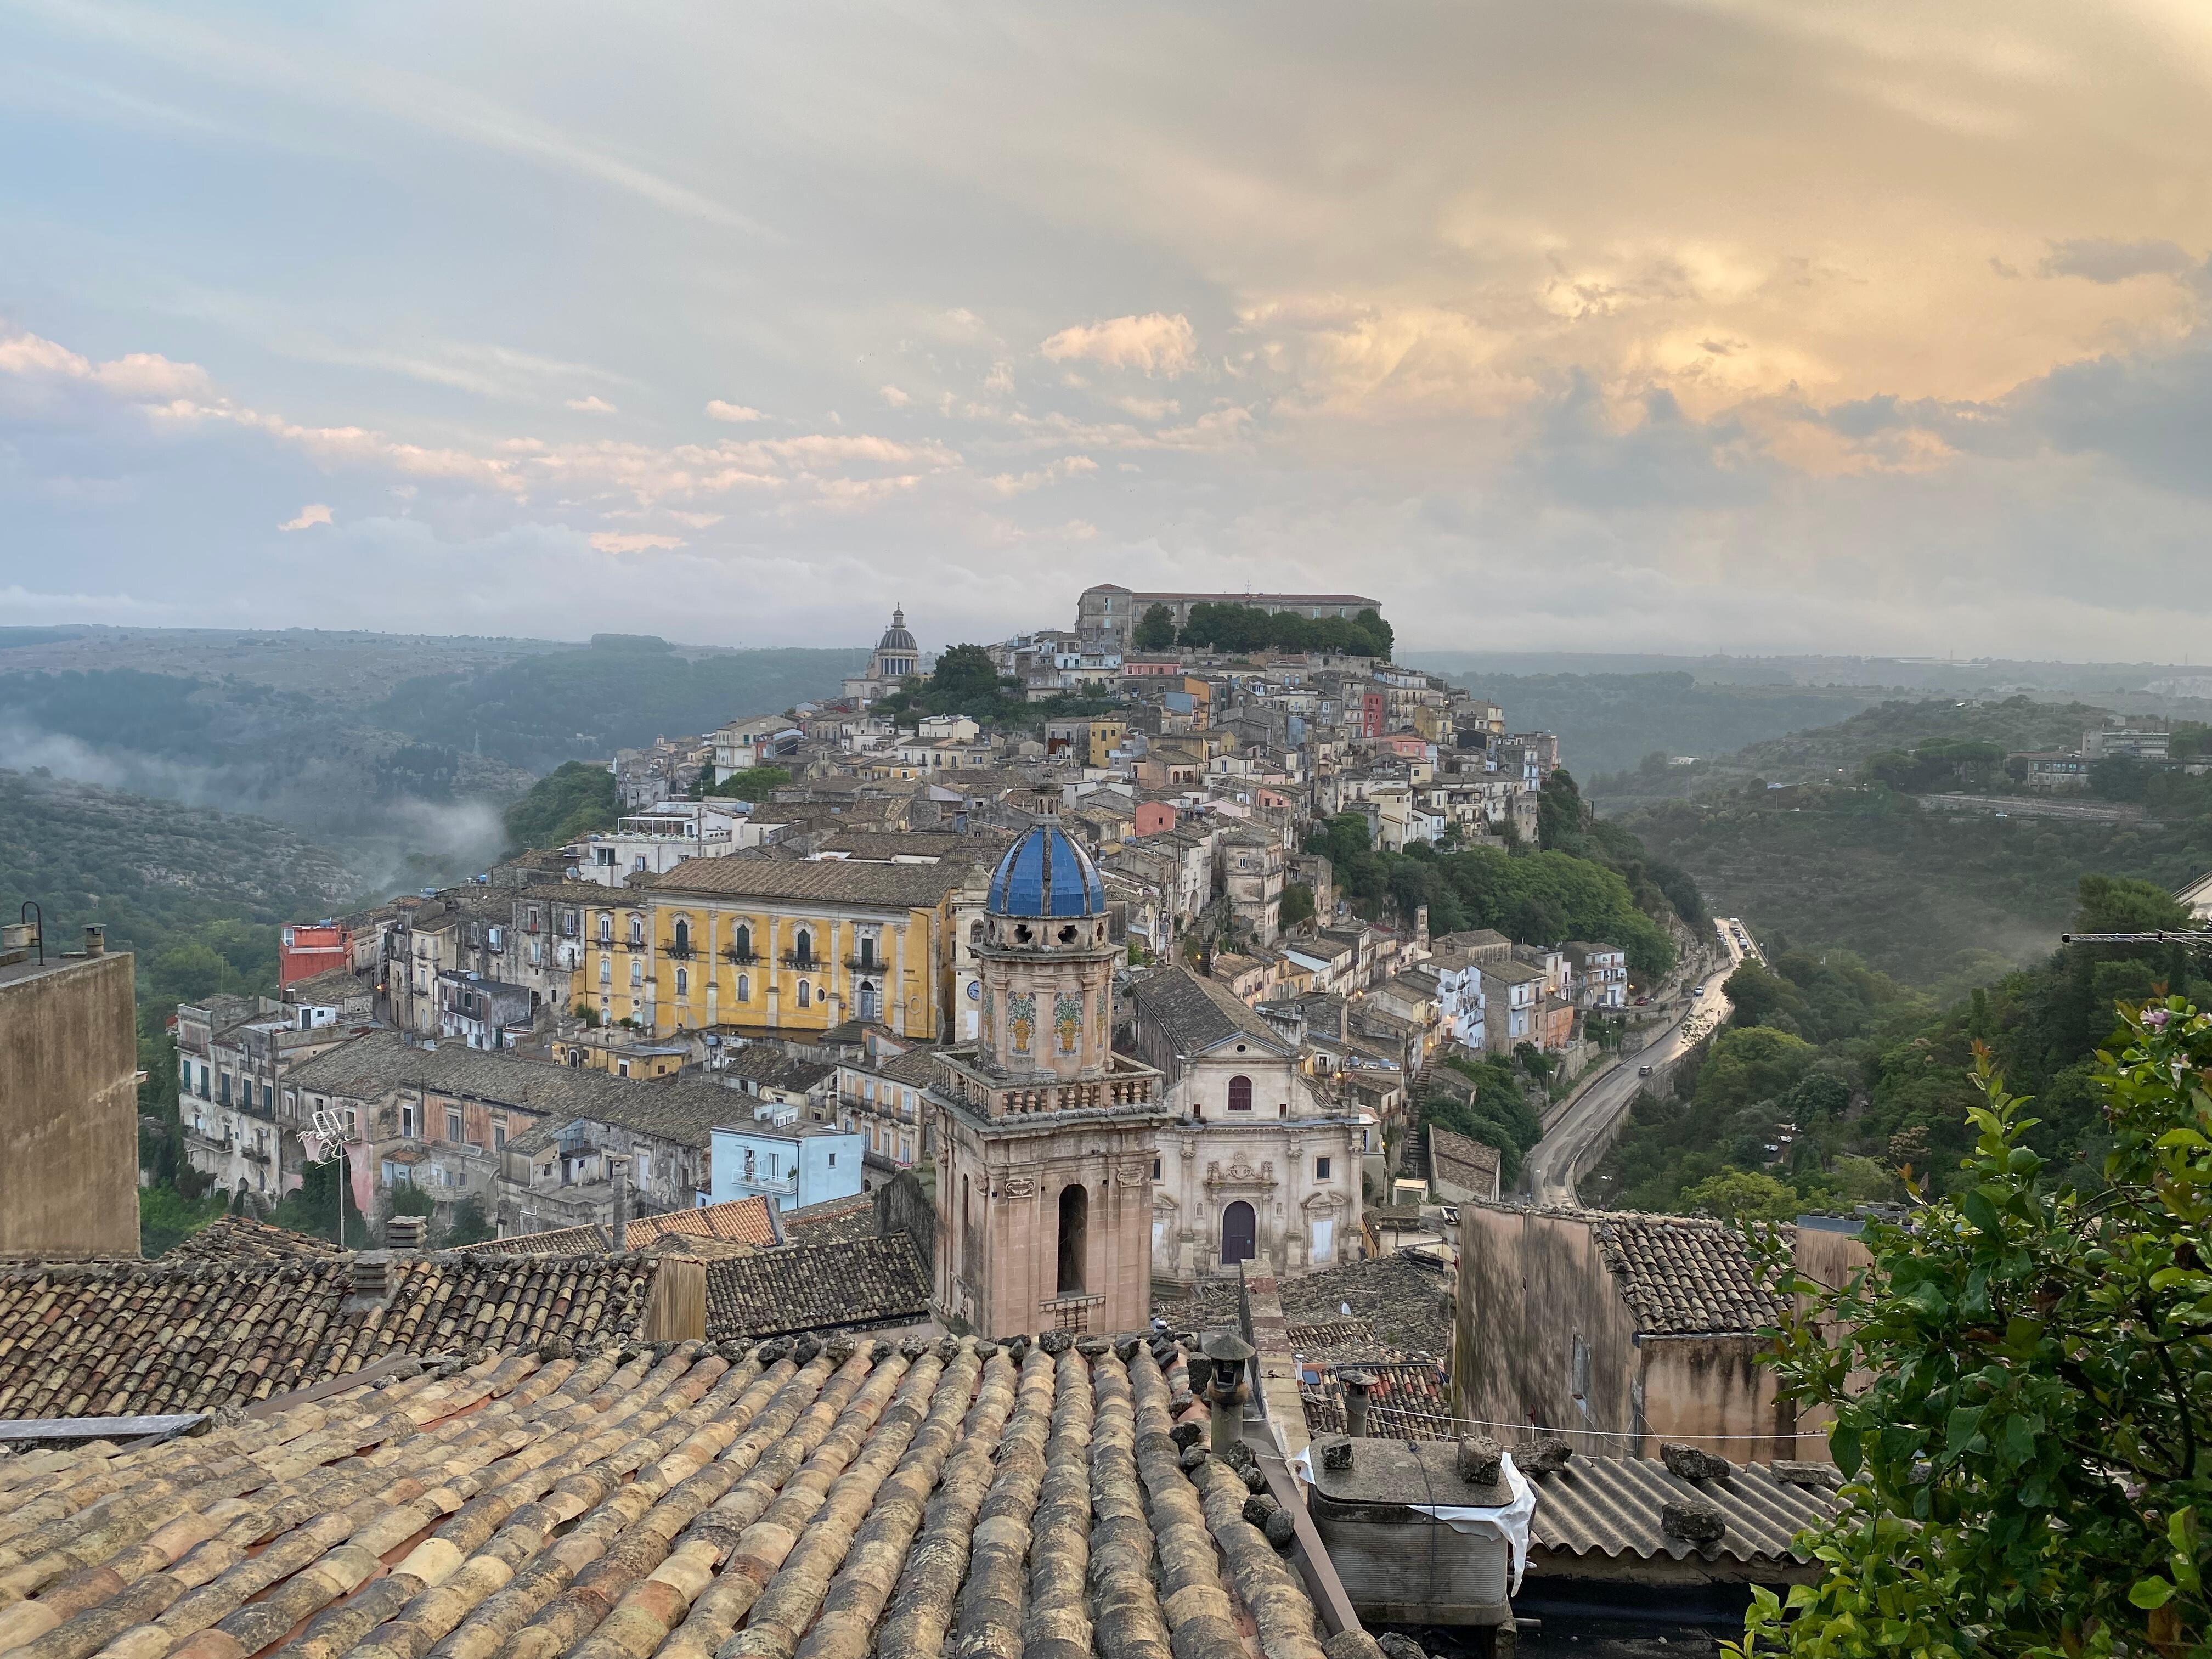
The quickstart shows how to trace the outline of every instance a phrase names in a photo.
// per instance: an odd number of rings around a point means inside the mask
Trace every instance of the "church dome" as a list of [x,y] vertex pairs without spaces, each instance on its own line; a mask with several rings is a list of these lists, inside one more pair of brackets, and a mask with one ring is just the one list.
[[905,627],[902,607],[895,610],[891,626],[881,636],[877,649],[879,653],[896,652],[911,653],[919,651],[915,637]]
[[1070,836],[1055,826],[1042,823],[1028,830],[999,862],[989,884],[986,911],[994,915],[1034,918],[1103,915],[1106,911],[1103,883],[1092,860]]

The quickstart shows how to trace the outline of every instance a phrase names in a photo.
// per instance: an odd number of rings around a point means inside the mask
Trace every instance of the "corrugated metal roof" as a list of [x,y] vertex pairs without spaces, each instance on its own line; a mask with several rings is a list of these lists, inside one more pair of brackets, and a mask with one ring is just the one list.
[[[1831,1487],[1800,1486],[1777,1479],[1770,1465],[1753,1464],[1727,1477],[1694,1482],[1673,1474],[1662,1461],[1629,1458],[1586,1458],[1577,1455],[1563,1472],[1530,1474],[1539,1498],[1531,1528],[1531,1547],[1565,1554],[1712,1560],[1727,1558],[1746,1564],[1781,1561],[1791,1556],[1790,1541],[1798,1532],[1828,1517],[1840,1507]],[[1661,1528],[1661,1507],[1670,1501],[1709,1505],[1724,1519],[1725,1533],[1719,1540],[1704,1547],[1665,1535]]]

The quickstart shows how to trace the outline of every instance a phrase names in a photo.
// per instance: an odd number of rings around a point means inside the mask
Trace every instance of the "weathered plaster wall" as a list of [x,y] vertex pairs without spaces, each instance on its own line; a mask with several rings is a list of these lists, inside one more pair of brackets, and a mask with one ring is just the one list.
[[118,954],[50,963],[44,972],[21,966],[0,971],[0,1257],[137,1256],[139,1251],[135,1016],[131,957]]

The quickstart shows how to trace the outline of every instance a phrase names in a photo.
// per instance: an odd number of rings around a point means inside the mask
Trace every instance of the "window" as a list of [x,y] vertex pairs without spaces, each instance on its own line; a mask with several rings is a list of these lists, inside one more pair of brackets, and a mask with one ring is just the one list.
[[1057,1293],[1060,1295],[1079,1295],[1085,1293],[1087,1243],[1088,1192],[1081,1184],[1072,1184],[1062,1188],[1059,1200],[1058,1234]]
[[875,967],[877,942],[873,935],[865,935],[860,939],[858,956],[860,967],[865,970],[871,970]]
[[273,1084],[264,1082],[262,1085],[262,1105],[264,1111],[273,1112],[275,1105],[275,1092]]
[[630,1061],[626,1059],[617,1060],[617,1076],[627,1079],[631,1073]]
[[492,1148],[495,1152],[504,1152],[507,1139],[507,1127],[504,1121],[495,1120],[491,1126]]
[[731,948],[735,957],[740,960],[750,960],[752,955],[752,938],[749,925],[739,924],[735,930]]
[[1156,1155],[1152,1160],[1152,1178],[1157,1181],[1163,1177],[1163,1161],[1160,1156]]
[[1228,1088],[1228,1105],[1231,1111],[1251,1111],[1253,1105],[1253,1084],[1249,1077],[1239,1074],[1230,1079]]
[[448,1108],[445,1114],[446,1131],[446,1139],[452,1143],[460,1143],[464,1138],[464,1122],[462,1112],[459,1109]]
[[630,943],[636,945],[643,943],[643,921],[640,915],[633,914],[629,918],[629,935]]
[[416,1109],[412,1104],[403,1104],[400,1109],[400,1133],[403,1138],[414,1138],[417,1133]]
[[803,1009],[811,1006],[811,988],[808,981],[802,980],[798,982],[798,1006]]
[[750,982],[748,975],[741,973],[736,976],[735,993],[736,999],[742,1002],[750,1000]]
[[232,1078],[230,1073],[226,1071],[220,1074],[219,1096],[220,1103],[228,1106],[232,1101]]
[[744,1151],[744,1178],[749,1182],[756,1179],[757,1170],[757,1154],[755,1149],[748,1147]]
[[812,957],[812,935],[810,929],[801,927],[796,933],[794,938],[793,957],[796,963],[802,966],[811,963]]
[[641,987],[643,979],[641,959],[633,957],[631,962],[630,981],[633,988]]
[[611,982],[611,957],[604,956],[599,960],[599,980],[603,986]]
[[602,913],[598,919],[598,937],[602,944],[611,943],[611,939],[612,918],[611,915]]
[[872,983],[865,982],[860,987],[858,997],[858,1017],[864,1021],[873,1020],[879,1017],[880,1001],[878,988]]
[[828,1154],[828,1167],[835,1168],[836,1161],[836,1154],[832,1152]]
[[675,994],[679,998],[688,995],[688,970],[679,967],[675,973]]
[[690,949],[690,923],[686,920],[679,918],[674,922],[673,933],[673,949],[679,953],[688,953]]
[[1332,1161],[1329,1157],[1317,1157],[1315,1160],[1315,1178],[1318,1181],[1326,1181],[1331,1178]]

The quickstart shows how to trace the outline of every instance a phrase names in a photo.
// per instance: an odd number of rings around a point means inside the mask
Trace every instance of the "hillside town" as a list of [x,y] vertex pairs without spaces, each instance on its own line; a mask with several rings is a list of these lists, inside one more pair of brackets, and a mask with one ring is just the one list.
[[[513,1237],[757,1197],[783,1214],[860,1198],[908,1170],[942,1204],[953,1151],[939,1075],[1012,1018],[990,989],[994,872],[1040,829],[1082,871],[1110,964],[1081,1011],[1103,1038],[1097,1063],[1151,1066],[1164,1128],[1150,1171],[1149,1260],[1130,1272],[1176,1287],[1233,1274],[1240,1261],[1302,1275],[1370,1254],[1369,1213],[1433,1197],[1419,1097],[1458,1082],[1444,1059],[1534,1053],[1570,1078],[1600,1057],[1586,1022],[1626,1013],[1638,995],[1617,941],[1515,942],[1488,928],[1431,936],[1425,915],[1361,918],[1336,889],[1328,857],[1306,848],[1317,823],[1355,813],[1379,850],[1534,843],[1540,793],[1561,758],[1550,733],[1509,732],[1505,710],[1378,653],[1134,647],[1147,619],[1182,633],[1201,606],[1379,623],[1376,602],[1357,595],[1146,594],[1107,586],[1084,592],[1075,628],[1023,635],[988,648],[1005,694],[1028,704],[1078,696],[1103,710],[988,729],[972,716],[893,709],[930,666],[900,611],[839,700],[734,717],[720,729],[608,757],[623,815],[567,845],[525,850],[467,884],[283,929],[281,999],[214,999],[176,1011],[186,1158],[220,1189],[264,1213],[301,1184],[323,1114],[343,1115],[353,1201],[373,1223],[408,1188]],[[1455,1190],[1497,1195],[1497,1149],[1487,1164]],[[765,773],[773,784],[757,801],[714,790]]]

